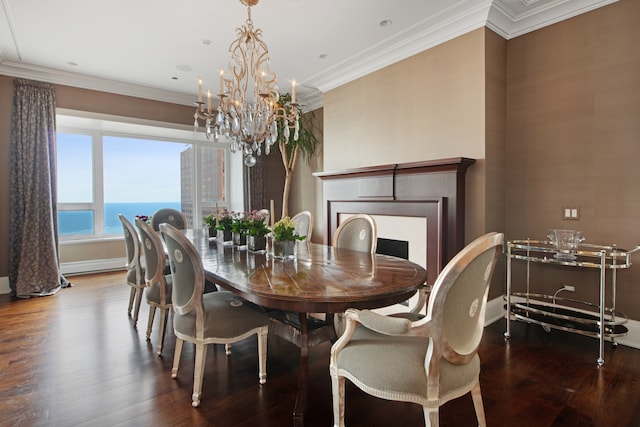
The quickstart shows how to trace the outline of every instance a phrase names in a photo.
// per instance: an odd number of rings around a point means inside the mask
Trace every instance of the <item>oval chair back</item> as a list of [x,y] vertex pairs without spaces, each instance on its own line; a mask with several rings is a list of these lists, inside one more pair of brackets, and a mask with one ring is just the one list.
[[375,221],[370,215],[362,214],[359,214],[349,217],[339,224],[334,236],[333,243],[334,248],[346,249],[350,249],[363,252],[375,253],[377,246],[377,227]]
[[310,242],[313,229],[313,221],[312,214],[308,211],[301,211],[292,217],[292,219],[295,223],[297,225],[295,226],[296,232],[299,236],[306,236],[305,240]]
[[159,231],[159,225],[162,223],[166,223],[170,224],[176,228],[181,229],[187,229],[187,223],[186,218],[183,213],[177,210],[170,208],[163,208],[158,210],[152,215],[151,220],[151,224],[154,231]]

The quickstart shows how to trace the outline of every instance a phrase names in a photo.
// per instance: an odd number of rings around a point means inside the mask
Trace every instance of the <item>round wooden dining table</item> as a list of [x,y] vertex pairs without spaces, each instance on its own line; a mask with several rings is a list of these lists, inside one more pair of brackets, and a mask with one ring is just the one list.
[[[296,344],[300,349],[300,364],[298,390],[293,416],[293,425],[304,425],[304,410],[306,405],[308,360],[309,348],[324,340],[336,338],[332,320],[334,313],[342,313],[348,308],[373,309],[404,302],[426,283],[427,275],[426,270],[417,264],[404,259],[386,255],[373,254],[306,242],[298,242],[295,257],[290,259],[277,259],[268,252],[257,253],[231,246],[226,246],[197,233],[188,233],[189,238],[201,255],[206,279],[252,302],[265,307],[272,320],[269,325],[270,331]],[[327,321],[321,322],[310,318],[308,313],[327,313]],[[287,322],[287,318],[296,325]]]

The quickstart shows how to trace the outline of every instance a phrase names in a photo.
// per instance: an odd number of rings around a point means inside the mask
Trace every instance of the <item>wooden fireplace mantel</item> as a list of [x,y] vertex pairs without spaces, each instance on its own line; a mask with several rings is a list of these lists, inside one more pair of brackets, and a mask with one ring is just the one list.
[[338,225],[340,214],[366,213],[373,215],[383,215],[427,218],[427,261],[428,283],[432,284],[442,268],[454,255],[464,247],[465,207],[465,175],[467,170],[475,161],[474,159],[460,157],[445,159],[365,167],[332,172],[313,173],[323,181],[323,198],[326,222],[324,243],[329,245]]

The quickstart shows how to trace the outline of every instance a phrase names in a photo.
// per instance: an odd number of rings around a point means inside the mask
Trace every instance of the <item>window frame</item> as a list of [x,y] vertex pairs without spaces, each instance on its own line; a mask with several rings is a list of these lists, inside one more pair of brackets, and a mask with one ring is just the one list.
[[103,140],[105,136],[168,142],[190,145],[194,151],[192,168],[194,172],[192,176],[193,200],[193,228],[201,228],[203,224],[199,214],[205,208],[215,209],[216,203],[202,203],[202,191],[200,187],[200,161],[197,154],[202,146],[224,149],[224,189],[226,200],[216,202],[219,207],[225,207],[231,210],[236,206],[243,206],[242,192],[239,197],[231,197],[234,192],[232,182],[238,179],[242,180],[242,162],[238,166],[237,156],[231,156],[230,143],[222,141],[215,143],[209,140],[201,132],[195,133],[191,127],[169,123],[68,110],[58,108],[56,112],[57,133],[85,135],[91,137],[92,153],[92,186],[93,200],[88,203],[57,203],[57,211],[94,210],[94,234],[59,235],[61,242],[108,240],[115,238],[122,238],[122,236],[104,234],[104,197]]

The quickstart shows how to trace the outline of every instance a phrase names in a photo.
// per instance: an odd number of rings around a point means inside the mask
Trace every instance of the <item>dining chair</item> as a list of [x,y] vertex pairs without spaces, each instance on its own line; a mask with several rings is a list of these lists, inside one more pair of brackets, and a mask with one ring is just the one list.
[[162,223],[168,223],[175,227],[179,229],[187,229],[187,223],[186,218],[183,213],[175,209],[169,208],[162,208],[153,213],[151,217],[151,225],[154,231],[159,231],[159,225]]
[[[208,344],[232,344],[255,334],[258,338],[259,384],[266,383],[266,360],[268,327],[267,316],[262,308],[239,297],[231,292],[223,290],[204,294],[203,289],[205,281],[203,265],[199,254],[193,245],[182,232],[169,224],[160,224],[160,230],[166,245],[169,256],[173,281],[172,298],[174,311],[173,324],[176,340],[176,344],[172,372],[172,379],[177,377],[181,354],[184,341],[192,343],[196,346],[192,406],[197,407],[200,403],[207,348]],[[231,351],[227,346],[227,357]]]
[[345,406],[345,378],[349,380],[364,392],[383,399],[417,403],[423,406],[426,426],[439,426],[439,407],[450,400],[471,392],[479,426],[486,425],[479,380],[480,364],[478,349],[483,333],[488,292],[496,262],[504,241],[503,233],[487,233],[469,244],[453,257],[436,279],[429,301],[426,317],[418,321],[381,315],[368,310],[348,309],[345,315],[346,323],[345,331],[331,349],[330,360],[330,372],[332,383],[334,426],[344,426]]
[[149,315],[146,336],[147,340],[150,341],[151,334],[156,310],[159,309],[160,313],[158,343],[157,354],[161,356],[166,333],[166,328],[169,312],[172,308],[172,302],[171,297],[172,279],[171,275],[165,274],[165,254],[160,235],[149,225],[143,220],[136,218],[135,223],[138,228],[139,232],[142,250],[145,261],[145,279],[146,289],[145,294],[147,302],[149,306]]
[[296,232],[299,236],[306,236],[305,240],[310,242],[313,229],[313,220],[311,212],[307,211],[301,211],[292,217],[292,221],[296,224],[295,228]]
[[126,254],[126,281],[130,288],[130,294],[128,312],[131,317],[133,309],[133,325],[136,327],[143,293],[146,285],[144,280],[145,274],[145,269],[141,261],[141,254],[139,237],[135,229],[128,219],[122,214],[117,215],[123,227],[124,238]]
[[370,215],[364,214],[357,214],[349,217],[340,223],[334,235],[333,242],[333,247],[336,248],[350,249],[365,252],[375,253],[377,246],[377,227],[374,219]]

